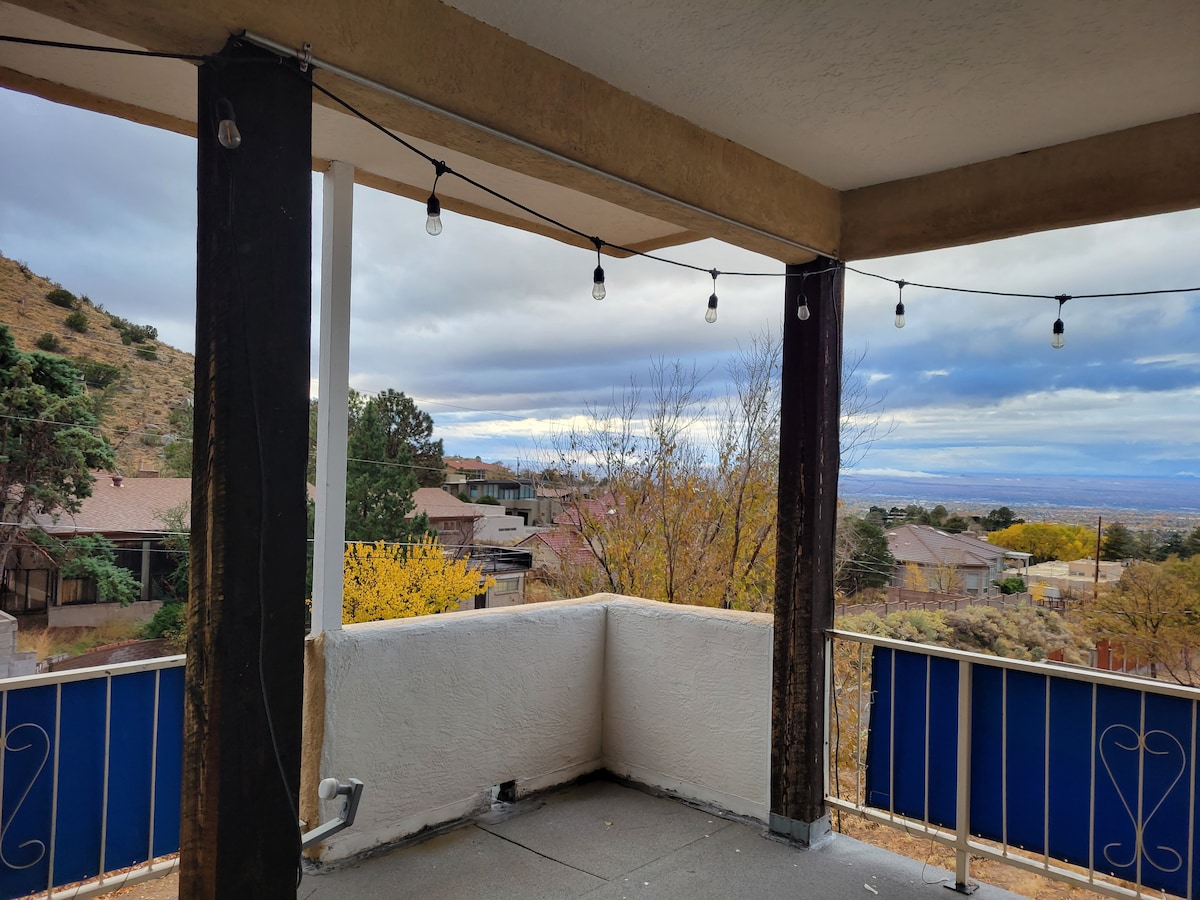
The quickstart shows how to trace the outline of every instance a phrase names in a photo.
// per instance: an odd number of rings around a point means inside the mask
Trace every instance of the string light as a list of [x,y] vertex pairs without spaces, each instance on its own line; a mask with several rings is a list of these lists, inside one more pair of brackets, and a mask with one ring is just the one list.
[[221,97],[216,102],[217,115],[219,120],[217,131],[218,140],[222,147],[231,150],[237,149],[241,145],[242,137],[236,123],[236,117],[231,103],[227,98]]
[[601,249],[604,243],[599,237],[593,237],[592,240],[595,246],[597,255],[597,266],[595,267],[593,280],[592,297],[596,300],[602,300],[606,297],[605,278],[605,274],[601,262]]
[[807,277],[807,273],[802,273],[800,281],[799,306],[797,312],[797,316],[800,321],[806,321],[811,317],[811,312],[808,306],[807,299],[804,289],[804,284]]
[[1064,345],[1064,324],[1061,317],[1062,308],[1066,301],[1071,298],[1067,295],[1060,295],[1054,299],[1057,299],[1059,304],[1058,311],[1058,317],[1054,323],[1052,329],[1052,340],[1051,345],[1053,349],[1060,350]]
[[[720,274],[739,276],[784,277],[786,272],[723,272],[602,240],[517,201],[446,165],[384,127],[311,78],[310,68],[314,68],[311,46],[306,44],[303,49],[289,54],[300,63],[294,74],[304,78],[313,90],[320,92],[358,118],[435,166],[433,190],[427,203],[427,230],[432,236],[441,233],[440,202],[436,195],[436,185],[442,174],[451,174],[483,192],[557,228],[600,247],[608,246],[619,252],[695,271],[708,271],[714,278],[714,290],[709,299],[706,321],[715,323],[717,302],[715,275]],[[898,329],[904,326],[903,288],[909,286],[932,290],[1004,297],[1060,300],[1060,317],[1054,324],[1052,346],[1059,350],[1063,344],[1062,304],[1067,299],[1097,299],[1200,292],[1200,287],[1069,295],[1033,294],[909,282],[858,269],[836,261],[827,271],[839,268],[895,284],[900,292],[894,323]],[[262,63],[268,60],[231,58],[225,54],[203,55],[139,50],[44,40],[0,34],[0,41],[59,49],[171,59],[203,63]],[[218,139],[224,148],[233,149],[242,141],[230,103],[223,99],[218,102]],[[599,263],[594,271],[593,297],[600,300],[605,294],[603,271]],[[251,43],[273,50],[281,59],[290,56],[282,47],[251,37]],[[801,321],[807,321],[811,313],[802,290],[797,314]]]
[[705,321],[711,324],[716,322],[717,318],[717,314],[718,298],[716,292],[716,280],[720,272],[713,268],[709,273],[712,277],[713,283],[713,291],[708,300],[707,310],[705,316]]
[[436,195],[436,188],[438,180],[448,170],[444,161],[434,161],[435,175],[430,197],[427,202],[427,211],[426,230],[429,235],[436,236],[442,233],[443,228],[440,214],[441,210],[440,202]]

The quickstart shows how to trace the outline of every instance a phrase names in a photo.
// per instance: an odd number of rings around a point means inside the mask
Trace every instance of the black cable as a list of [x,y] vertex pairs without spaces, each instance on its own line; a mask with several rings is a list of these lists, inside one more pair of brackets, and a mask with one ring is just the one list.
[[122,48],[38,39],[7,35],[0,35],[0,42],[14,43],[41,47],[144,57],[201,62],[210,62],[215,58],[210,55],[176,53]]

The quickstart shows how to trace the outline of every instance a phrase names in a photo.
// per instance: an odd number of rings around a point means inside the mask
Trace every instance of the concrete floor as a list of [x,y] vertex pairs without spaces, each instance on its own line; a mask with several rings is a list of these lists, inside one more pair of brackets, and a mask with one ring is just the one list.
[[[499,809],[475,823],[425,841],[342,868],[305,876],[297,895],[302,900],[389,900],[412,897],[424,900],[466,900],[502,898],[541,900],[652,898],[691,900],[742,898],[887,898],[891,900],[950,900],[942,884],[954,882],[951,874],[838,835],[818,850],[804,851],[764,838],[762,828],[730,821],[680,803],[610,782],[594,780]],[[1006,891],[983,885],[974,896],[978,900],[1024,900]]]

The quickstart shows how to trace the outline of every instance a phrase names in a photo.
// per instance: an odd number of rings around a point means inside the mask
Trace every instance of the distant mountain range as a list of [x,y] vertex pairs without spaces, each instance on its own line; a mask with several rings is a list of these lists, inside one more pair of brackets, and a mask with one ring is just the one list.
[[1029,508],[1106,510],[1116,513],[1127,510],[1143,513],[1157,512],[1200,517],[1200,478],[1190,477],[1171,478],[1057,475],[935,475],[911,477],[842,473],[839,494],[848,502],[863,505],[954,504],[964,507],[977,507],[982,513],[1002,505]]

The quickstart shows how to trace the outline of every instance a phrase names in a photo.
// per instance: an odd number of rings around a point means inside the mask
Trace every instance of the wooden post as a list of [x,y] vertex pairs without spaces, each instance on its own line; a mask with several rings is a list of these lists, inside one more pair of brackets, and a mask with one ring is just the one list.
[[[786,267],[782,373],[782,400],[778,508],[778,545],[776,577],[772,717],[770,831],[809,847],[830,832],[829,819],[824,803],[826,630],[833,625],[834,546],[839,458],[839,419],[841,360],[842,272],[832,260],[819,258],[808,264]],[[810,317],[802,322],[797,315],[801,290],[807,300]]]
[[[311,246],[311,88],[286,62],[232,42],[222,60],[198,69],[198,188],[197,317],[190,593],[187,648],[180,896],[189,900],[235,897],[295,898],[300,851],[296,808],[300,761],[306,529],[305,494],[309,380]],[[217,140],[218,122],[232,111],[241,134],[241,146],[229,150]]]

